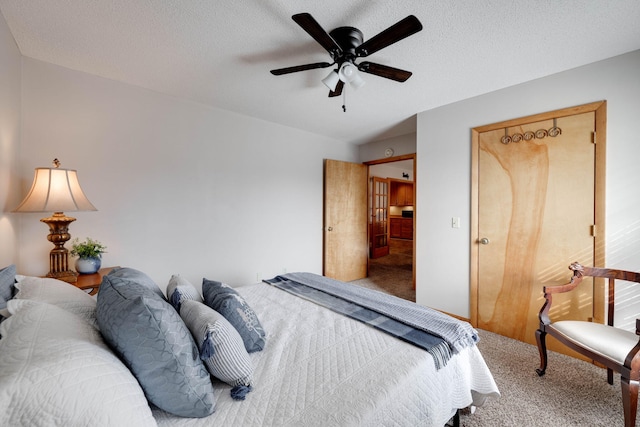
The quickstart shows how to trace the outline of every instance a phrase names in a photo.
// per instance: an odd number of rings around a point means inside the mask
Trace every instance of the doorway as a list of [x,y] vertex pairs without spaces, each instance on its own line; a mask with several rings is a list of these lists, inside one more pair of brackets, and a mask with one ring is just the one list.
[[354,281],[351,283],[385,292],[415,302],[415,196],[416,189],[415,176],[416,165],[415,154],[398,156],[365,163],[369,170],[368,203],[369,257],[367,278]]
[[[606,103],[604,101],[475,128],[472,132],[472,182],[471,320],[474,326],[526,342],[535,343],[534,333],[538,326],[537,314],[543,302],[542,286],[566,283],[571,275],[567,268],[572,261],[595,266],[604,266],[604,162],[606,130]],[[596,282],[579,294],[579,301],[561,301],[556,305],[564,311],[551,314],[557,319],[566,316],[603,323],[604,292],[601,284]],[[577,307],[577,313],[568,313],[569,307]],[[551,342],[550,348],[561,350]]]

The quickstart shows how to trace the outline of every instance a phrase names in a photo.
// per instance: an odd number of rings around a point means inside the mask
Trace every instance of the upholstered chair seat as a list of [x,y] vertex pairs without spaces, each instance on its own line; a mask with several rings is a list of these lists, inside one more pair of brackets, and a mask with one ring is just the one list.
[[623,365],[626,357],[633,348],[638,342],[638,338],[635,333],[606,325],[596,323],[580,321],[558,321],[553,323],[547,327],[547,332],[552,329],[577,345],[588,348],[593,352],[618,364]]

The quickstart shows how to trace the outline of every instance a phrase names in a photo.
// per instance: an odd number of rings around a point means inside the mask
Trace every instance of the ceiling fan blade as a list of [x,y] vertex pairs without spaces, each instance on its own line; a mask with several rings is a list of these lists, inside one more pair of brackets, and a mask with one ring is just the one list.
[[331,66],[332,64],[325,62],[318,62],[320,63],[315,63],[303,65],[288,67],[269,71],[274,75],[280,75],[297,72],[320,68],[325,68]]
[[388,66],[365,61],[359,64],[358,65],[358,69],[363,72],[375,75],[400,82],[406,81],[412,74],[411,72],[395,68]]
[[422,25],[418,19],[413,15],[410,15],[366,41],[356,48],[356,55],[359,57],[365,57],[407,37],[422,30]]
[[330,91],[328,96],[331,97],[333,97],[340,96],[342,92],[344,85],[344,83],[341,79],[336,86],[335,90],[334,91]]
[[333,55],[338,55],[343,51],[336,42],[319,24],[309,13],[300,13],[292,16],[292,19],[326,50]]

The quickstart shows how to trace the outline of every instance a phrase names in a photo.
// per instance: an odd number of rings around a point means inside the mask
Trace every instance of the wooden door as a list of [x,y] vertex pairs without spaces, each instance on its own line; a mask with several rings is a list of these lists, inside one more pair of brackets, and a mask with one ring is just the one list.
[[331,160],[325,160],[324,189],[324,246],[323,275],[342,281],[351,281],[367,277],[368,248],[367,229],[367,165]]
[[[596,151],[594,142],[596,119],[594,110],[582,113],[570,115],[557,114],[554,119],[517,123],[505,128],[488,130],[478,134],[477,161],[477,208],[475,234],[476,287],[472,294],[477,304],[475,313],[477,327],[533,344],[539,323],[537,315],[543,303],[542,286],[565,283],[570,276],[568,265],[575,260],[587,266],[596,264],[595,244],[593,232],[596,222]],[[551,318],[592,319],[594,315],[593,286],[583,283],[581,291],[554,302],[555,311]],[[549,342],[550,347],[557,350],[555,343]]]
[[389,254],[389,180],[385,178],[371,177],[371,183],[370,230],[370,258],[378,258]]

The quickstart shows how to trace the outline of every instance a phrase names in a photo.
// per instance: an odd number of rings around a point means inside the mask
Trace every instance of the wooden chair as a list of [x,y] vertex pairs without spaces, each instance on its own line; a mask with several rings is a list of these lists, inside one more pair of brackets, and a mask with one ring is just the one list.
[[[585,267],[573,262],[568,268],[574,272],[569,283],[557,286],[547,286],[543,287],[545,302],[539,313],[540,327],[535,333],[540,356],[540,368],[535,369],[539,376],[544,375],[547,367],[546,335],[549,334],[565,345],[579,353],[607,367],[607,382],[613,385],[613,371],[620,373],[625,425],[627,427],[635,427],[640,374],[640,319],[636,319],[636,333],[614,327],[614,312],[615,280],[640,283],[640,273],[605,268]],[[607,325],[585,321],[577,321],[567,320],[551,322],[549,316],[553,294],[568,292],[576,288],[582,281],[584,277],[600,277],[608,279],[608,306]]]

